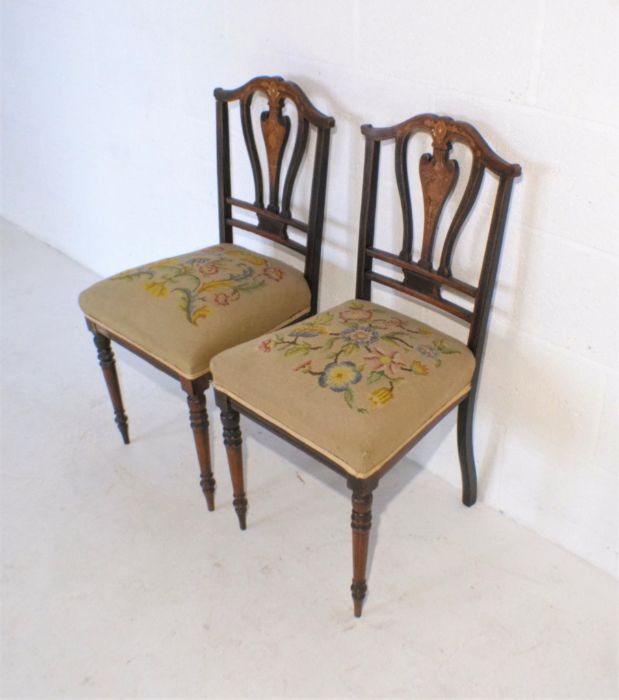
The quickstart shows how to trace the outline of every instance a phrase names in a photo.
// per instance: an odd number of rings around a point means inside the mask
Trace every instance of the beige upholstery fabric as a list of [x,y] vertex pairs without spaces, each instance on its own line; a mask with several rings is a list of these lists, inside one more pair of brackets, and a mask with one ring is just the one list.
[[213,358],[211,368],[216,388],[324,454],[354,476],[366,478],[376,471],[442,410],[467,393],[475,366],[474,356],[463,343],[413,319],[371,302],[353,300],[286,328],[227,350]]
[[147,264],[119,274],[95,284],[80,295],[79,303],[84,313],[98,325],[122,337],[187,378],[194,378],[208,371],[210,359],[218,352],[281,326],[308,312],[310,305],[310,290],[301,272],[279,261],[232,244],[220,244],[187,254]]

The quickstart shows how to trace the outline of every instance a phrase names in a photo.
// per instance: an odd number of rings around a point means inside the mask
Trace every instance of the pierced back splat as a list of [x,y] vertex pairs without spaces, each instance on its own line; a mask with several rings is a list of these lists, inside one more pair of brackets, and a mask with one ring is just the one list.
[[[312,292],[312,313],[316,309],[330,133],[334,120],[318,111],[310,102],[299,86],[280,77],[256,77],[237,89],[230,90],[216,89],[217,111],[218,186],[220,210],[220,241],[233,242],[233,228],[241,228],[276,242],[304,256],[305,260],[305,276]],[[232,197],[231,188],[228,104],[235,101],[240,101],[240,115],[243,137],[247,149],[254,182],[255,198],[253,203]],[[309,195],[309,215],[306,222],[291,216],[291,201],[297,175],[307,148],[310,127],[315,128],[317,133],[316,146],[313,156],[313,173]],[[260,114],[260,131],[265,143],[268,180],[268,202],[265,207],[263,175],[255,139],[255,130],[252,124],[252,99],[257,92],[266,95],[269,108]],[[296,110],[298,119],[292,154],[285,174],[280,203],[280,186],[284,154],[291,133],[291,119],[283,112],[290,102]],[[233,206],[251,212],[256,216],[256,224],[232,216]],[[305,244],[288,238],[288,227],[307,235]]]
[[[513,179],[520,174],[520,166],[503,161],[488,145],[474,127],[469,124],[431,114],[423,114],[391,127],[377,128],[365,124],[361,129],[366,139],[366,150],[360,230],[359,264],[357,274],[357,298],[370,299],[372,282],[378,282],[430,304],[470,324],[469,346],[474,352],[483,340],[496,272]],[[452,256],[459,234],[477,199],[486,169],[498,176],[498,186],[479,278],[476,286],[453,277],[451,269]],[[381,141],[395,139],[395,173],[402,211],[403,229],[403,247],[398,255],[374,247],[374,235],[378,180],[378,167]],[[424,210],[424,223],[419,260],[413,261],[413,222],[409,181],[405,156],[409,142],[419,131],[432,135],[432,153],[423,154],[418,165]],[[449,157],[453,141],[459,141],[469,148],[472,155],[472,166],[466,187],[447,230],[438,268],[433,268],[434,249],[440,217],[458,179],[459,164]],[[374,271],[371,264],[375,258],[401,269],[403,275],[401,281]],[[441,291],[445,287],[474,300],[472,311],[443,297]]]

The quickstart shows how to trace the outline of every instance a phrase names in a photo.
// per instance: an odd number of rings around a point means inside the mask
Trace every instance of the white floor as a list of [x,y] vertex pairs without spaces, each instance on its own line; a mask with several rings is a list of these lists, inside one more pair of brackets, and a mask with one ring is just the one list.
[[369,593],[362,619],[353,619],[349,590],[350,574],[349,498],[343,480],[254,425],[243,423],[248,457],[249,529],[238,531],[219,433],[219,419],[210,399],[217,482],[217,511],[208,514],[197,482],[197,467],[182,394],[174,382],[123,351],[117,352],[133,444],[125,448],[117,434],[94,349],[77,307],[76,296],[96,276],[57,252],[5,224],[2,239],[2,684],[2,697],[358,697],[617,698],[617,585],[613,579],[485,506],[464,509],[454,488],[407,460],[384,480],[376,493]]

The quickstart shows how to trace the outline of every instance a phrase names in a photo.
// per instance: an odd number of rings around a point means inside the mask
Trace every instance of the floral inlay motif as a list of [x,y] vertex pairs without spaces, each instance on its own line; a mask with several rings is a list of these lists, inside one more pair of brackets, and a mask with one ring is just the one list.
[[189,322],[196,326],[199,319],[205,318],[215,312],[217,306],[225,307],[239,300],[243,294],[250,293],[270,283],[276,283],[283,279],[285,273],[283,269],[271,265],[269,260],[250,251],[228,248],[224,246],[214,246],[191,255],[172,258],[126,271],[111,278],[115,280],[141,281],[144,289],[155,297],[166,298],[173,293],[178,294],[178,304]]
[[257,348],[262,352],[280,351],[284,357],[308,357],[291,368],[296,371],[315,376],[320,387],[342,394],[349,408],[362,414],[384,406],[393,398],[398,384],[413,375],[423,377],[442,365],[442,356],[461,352],[451,347],[445,339],[428,339],[434,332],[413,320],[393,315],[386,309],[374,306],[367,306],[361,301],[353,301],[335,316],[330,312],[320,314],[292,328],[286,333],[277,333],[263,340]]

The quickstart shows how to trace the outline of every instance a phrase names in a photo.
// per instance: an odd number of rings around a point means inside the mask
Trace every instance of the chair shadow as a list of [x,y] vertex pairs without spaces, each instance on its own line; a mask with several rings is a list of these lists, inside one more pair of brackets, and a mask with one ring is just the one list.
[[[262,446],[272,450],[298,472],[315,479],[327,488],[341,496],[347,502],[349,509],[346,513],[346,518],[342,518],[342,527],[349,527],[351,493],[341,475],[330,469],[285,440],[253,422],[242,417],[241,427],[243,434],[243,462],[246,475],[246,486],[250,484],[248,471],[247,438],[254,440]],[[408,488],[421,473],[424,468],[411,458],[410,453],[381,479],[379,485],[374,492],[372,528],[370,534],[367,569],[367,578],[369,579],[372,569],[375,552],[379,536],[381,521],[393,500]],[[424,453],[432,455],[442,444],[455,425],[455,412],[451,412],[425,439],[429,442]],[[455,468],[459,470],[456,451],[454,450]],[[251,489],[247,487],[248,497],[251,502]]]

